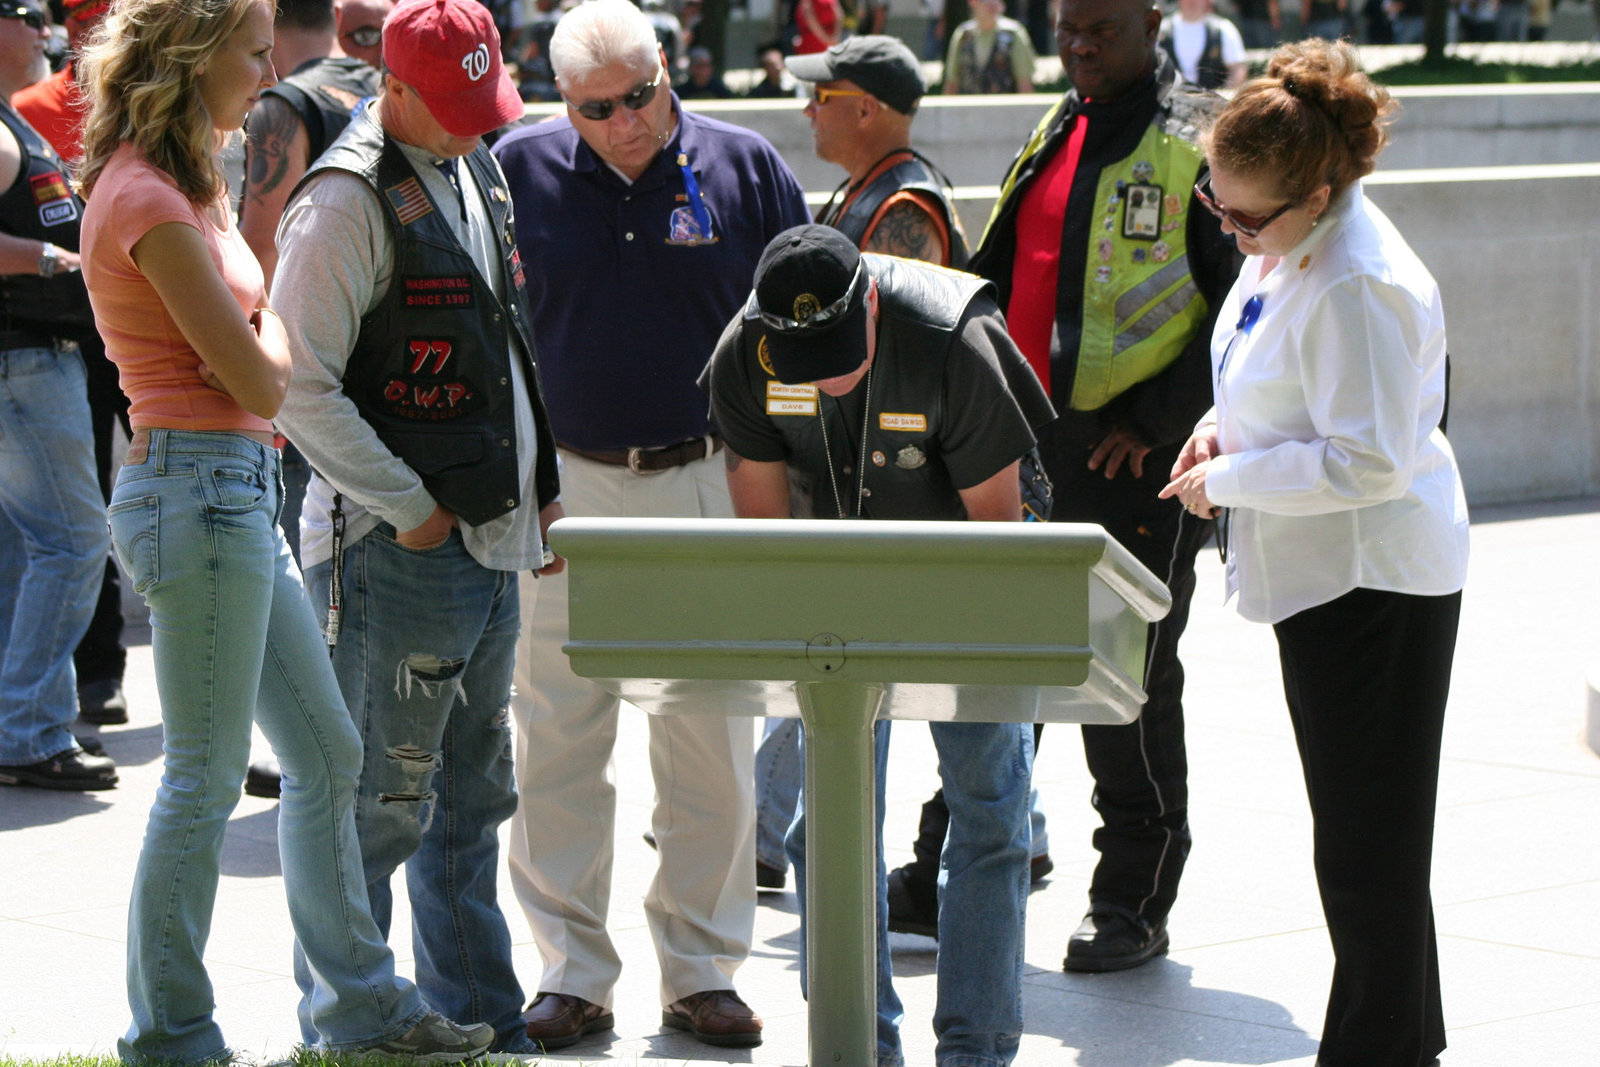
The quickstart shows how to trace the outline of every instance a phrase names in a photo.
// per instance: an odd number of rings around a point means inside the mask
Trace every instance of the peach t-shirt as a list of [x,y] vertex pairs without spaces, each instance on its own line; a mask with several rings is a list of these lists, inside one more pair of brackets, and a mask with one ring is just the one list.
[[173,221],[199,230],[217,269],[245,315],[253,313],[264,292],[264,278],[258,262],[230,218],[226,231],[219,228],[178,190],[175,181],[124,143],[103,168],[84,211],[81,232],[83,270],[100,335],[119,370],[120,386],[131,402],[130,421],[133,427],[199,430],[271,430],[271,423],[244,410],[229,396],[204,384],[198,373],[199,358],[130,254],[134,245],[155,226]]

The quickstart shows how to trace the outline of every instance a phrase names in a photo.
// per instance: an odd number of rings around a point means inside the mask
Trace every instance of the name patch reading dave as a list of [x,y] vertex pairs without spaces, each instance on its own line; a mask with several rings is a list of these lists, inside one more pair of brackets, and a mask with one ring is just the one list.
[[470,276],[434,276],[406,277],[402,278],[403,306],[410,308],[473,308],[475,303]]

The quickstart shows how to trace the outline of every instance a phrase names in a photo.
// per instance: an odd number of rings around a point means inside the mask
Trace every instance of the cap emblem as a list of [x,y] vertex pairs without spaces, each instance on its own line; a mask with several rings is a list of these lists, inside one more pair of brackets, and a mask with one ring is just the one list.
[[460,64],[472,82],[476,82],[482,79],[488,72],[490,68],[490,55],[487,43],[479,43],[475,49],[463,56]]
[[815,295],[808,293],[802,293],[794,300],[793,311],[794,318],[798,323],[803,324],[822,309],[820,303]]

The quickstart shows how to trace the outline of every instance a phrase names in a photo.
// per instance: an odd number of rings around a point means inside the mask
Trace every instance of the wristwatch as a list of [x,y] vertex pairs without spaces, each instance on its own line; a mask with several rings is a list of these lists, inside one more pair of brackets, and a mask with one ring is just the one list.
[[58,264],[58,249],[51,242],[42,242],[42,248],[38,264],[38,271],[41,277],[50,278],[57,272]]

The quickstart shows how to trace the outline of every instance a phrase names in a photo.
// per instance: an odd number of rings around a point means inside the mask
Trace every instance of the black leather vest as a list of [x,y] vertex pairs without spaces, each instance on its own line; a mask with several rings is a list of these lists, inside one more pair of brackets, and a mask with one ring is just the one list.
[[[993,284],[975,277],[873,254],[864,254],[879,294],[879,333],[868,400],[864,487],[859,517],[877,519],[940,520],[965,519],[965,509],[942,458],[942,433],[948,419],[943,382],[947,353],[960,340],[956,329],[970,304],[982,294],[993,300]],[[836,401],[819,393],[810,413],[769,416],[786,441],[790,463],[811,479],[814,517],[837,518],[842,504],[846,517],[855,517],[859,486],[856,456],[863,437],[859,410],[848,426]],[[755,361],[763,329],[746,327],[741,336],[745,358]],[[768,410],[768,375],[752,374],[757,410]],[[747,305],[744,318],[760,320],[752,305]],[[1024,363],[1019,370],[1032,376]]]
[[931,194],[940,206],[950,242],[950,268],[965,269],[969,252],[953,205],[946,191],[948,183],[926,159],[910,148],[902,150],[911,153],[907,158],[885,169],[840,210],[830,204],[818,221],[839,230],[860,248],[870,224],[883,203],[898,191],[907,190]]
[[987,63],[980,69],[977,60],[977,32],[969,33],[961,43],[959,82],[960,92],[965,95],[989,93],[1015,93],[1019,88],[1012,65],[1011,54],[1016,38],[1014,30],[997,29],[992,51]]
[[[0,121],[15,137],[22,150],[17,180],[0,197],[0,233],[51,243],[73,252],[79,251],[82,203],[71,190],[65,167],[55,150],[8,105],[0,100]],[[61,272],[48,279],[33,273],[0,275],[0,330],[33,330],[45,335],[75,338],[94,335],[93,316],[81,271]]]
[[301,119],[307,131],[309,148],[307,162],[314,162],[342,133],[349,124],[359,103],[364,99],[376,95],[381,85],[381,74],[364,61],[350,57],[325,57],[307,63],[264,92],[263,96],[275,96],[285,101]]
[[502,264],[511,300],[504,304],[452,232],[440,210],[457,211],[455,203],[441,209],[428,194],[408,160],[369,110],[360,116],[308,172],[303,182],[326,169],[346,170],[365,180],[379,197],[394,243],[394,270],[390,285],[377,308],[364,317],[342,381],[344,390],[387,447],[416,471],[435,499],[469,525],[480,525],[521,505],[507,327],[515,333],[538,434],[540,506],[555,495],[555,447],[538,384],[521,261],[514,238],[512,207],[505,183],[487,148],[481,145],[465,161],[483,194],[493,233],[501,235]]
[[[1205,35],[1203,48],[1197,62],[1197,86],[1203,89],[1218,89],[1226,83],[1229,68],[1223,59],[1221,30],[1214,16],[1208,16],[1205,23]],[[1171,30],[1164,24],[1157,41],[1176,64],[1178,60]]]

